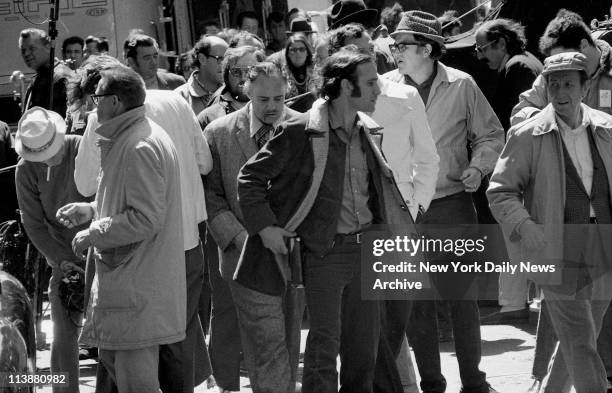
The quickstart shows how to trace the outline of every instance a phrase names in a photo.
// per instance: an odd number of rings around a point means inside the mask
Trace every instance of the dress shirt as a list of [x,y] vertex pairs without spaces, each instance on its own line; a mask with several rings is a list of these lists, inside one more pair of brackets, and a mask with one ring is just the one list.
[[342,201],[337,226],[337,233],[346,234],[358,232],[371,223],[373,218],[373,215],[368,206],[369,194],[369,176],[365,152],[362,145],[361,134],[362,128],[356,117],[351,132],[347,132],[344,128],[343,120],[338,118],[334,113],[330,112],[329,119],[331,128],[346,146],[345,163],[345,170]]

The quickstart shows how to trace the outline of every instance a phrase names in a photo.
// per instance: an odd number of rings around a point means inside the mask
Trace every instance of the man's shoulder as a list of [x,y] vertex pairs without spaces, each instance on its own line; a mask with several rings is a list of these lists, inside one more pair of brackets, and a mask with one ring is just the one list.
[[171,89],[175,89],[177,87],[186,83],[185,79],[181,76],[173,73],[161,71],[157,71],[157,78],[161,81],[166,83]]
[[593,125],[599,128],[606,129],[610,134],[612,131],[612,115],[602,111],[583,105],[583,110],[587,111],[590,121],[591,125]]
[[476,84],[472,76],[468,73],[452,67],[445,65],[438,61],[438,73],[441,73],[443,77],[445,77],[449,83],[459,83],[476,86]]
[[517,69],[527,69],[532,71],[536,74],[538,74],[542,71],[543,67],[542,63],[534,56],[530,52],[525,52],[513,56],[509,59],[505,66],[506,72],[508,72]]

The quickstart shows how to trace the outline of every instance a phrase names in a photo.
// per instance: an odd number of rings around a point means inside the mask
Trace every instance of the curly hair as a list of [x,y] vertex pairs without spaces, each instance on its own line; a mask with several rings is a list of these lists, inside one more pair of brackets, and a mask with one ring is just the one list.
[[501,18],[485,22],[485,23],[480,26],[478,30],[484,32],[488,41],[491,42],[504,38],[508,54],[512,56],[523,53],[525,51],[527,44],[527,40],[525,36],[525,28],[518,22],[508,19]]
[[86,60],[69,80],[67,86],[67,91],[68,103],[72,105],[80,101],[81,106],[84,104],[83,99],[88,95],[94,94],[97,85],[101,78],[100,74],[103,70],[115,67],[122,64],[117,59],[108,55],[92,55]]
[[288,82],[288,78],[287,74],[283,68],[276,63],[270,62],[262,62],[255,65],[250,68],[247,76],[247,80],[245,81],[244,90],[250,94],[251,88],[252,83],[256,81],[260,76],[275,77],[281,78],[285,85],[286,86]]
[[253,54],[255,57],[257,62],[263,62],[265,59],[265,53],[259,48],[252,46],[243,46],[236,48],[229,48],[226,52],[221,66],[222,70],[223,78],[225,85],[228,86],[229,84],[229,72],[230,68],[236,64],[240,58],[249,54]]
[[393,6],[384,8],[381,13],[381,23],[387,27],[389,33],[394,32],[402,17],[404,10],[400,4],[396,2]]
[[358,39],[362,37],[367,32],[364,26],[360,24],[354,23],[350,23],[334,30],[330,31],[329,44],[329,53],[335,53],[339,51],[339,50],[347,45],[346,42],[350,39]]
[[357,86],[357,78],[356,71],[358,66],[369,62],[373,62],[373,58],[369,55],[358,52],[355,47],[354,49],[343,49],[327,58],[324,62],[320,70],[321,78],[321,85],[319,89],[319,96],[329,100],[333,100],[339,97],[341,90],[341,81],[344,79],[349,80],[353,85]]
[[585,38],[590,45],[595,45],[591,36],[591,32],[580,15],[562,8],[553,20],[547,26],[544,33],[540,39],[539,48],[543,55],[549,56],[552,49],[556,47],[579,50],[581,40]]

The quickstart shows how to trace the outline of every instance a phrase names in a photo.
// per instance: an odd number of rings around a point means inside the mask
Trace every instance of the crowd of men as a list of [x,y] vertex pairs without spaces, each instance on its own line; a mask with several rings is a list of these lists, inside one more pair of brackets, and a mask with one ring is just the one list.
[[[240,13],[236,31],[219,31],[212,23],[178,68],[187,78],[158,68],[158,42],[137,29],[130,33],[123,46],[123,62],[108,55],[108,41],[95,37],[66,39],[61,47],[65,61],[49,60],[50,40],[43,30],[23,29],[18,41],[25,65],[37,73],[23,101],[24,112],[15,135],[17,196],[27,235],[53,268],[49,290],[53,327],[51,371],[69,373],[70,385],[53,391],[79,392],[79,343],[99,349],[96,392],[190,392],[206,381],[222,392],[240,391],[240,368],[246,368],[253,392],[418,392],[409,347],[413,348],[422,393],[444,393],[447,386],[440,364],[439,315],[449,313],[463,393],[495,392],[481,369],[481,323],[501,323],[525,316],[529,279],[543,291],[531,393],[606,393],[612,376],[612,318],[606,318],[612,294],[607,224],[612,224],[612,54],[609,44],[593,39],[581,16],[563,9],[549,24],[540,41],[544,63],[526,50],[524,27],[512,20],[494,18],[476,28],[476,54],[496,75],[496,92],[485,96],[471,75],[440,62],[446,50],[443,24],[461,27],[448,12],[440,18],[423,11],[403,11],[398,4],[379,13],[359,0],[340,0],[331,9],[330,30],[315,35],[306,12],[270,13],[267,23],[272,38],[267,44],[258,36],[259,22],[255,12]],[[429,275],[439,293],[437,299],[363,300],[361,257],[362,235],[380,224],[432,238],[475,236],[479,220],[473,196],[485,184],[491,214],[500,225],[507,255],[514,264],[527,260],[558,267],[553,274],[500,274],[499,312],[480,318],[474,275]],[[85,311],[73,311],[60,293],[60,282],[76,272],[85,276]],[[301,320],[307,308],[308,330],[302,379],[298,378]],[[427,256],[441,263],[469,259],[441,253]],[[302,264],[294,268],[296,249]]]

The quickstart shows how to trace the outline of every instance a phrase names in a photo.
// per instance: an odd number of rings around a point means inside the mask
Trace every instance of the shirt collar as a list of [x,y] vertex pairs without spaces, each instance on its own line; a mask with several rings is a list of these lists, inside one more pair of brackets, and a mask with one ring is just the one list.
[[131,109],[115,117],[100,125],[95,131],[98,134],[106,138],[111,139],[118,137],[121,132],[130,127],[137,121],[145,118],[145,106],[141,104],[141,106]]
[[576,135],[584,131],[588,127],[590,123],[589,119],[586,114],[586,113],[581,106],[580,112],[581,110],[581,118],[582,116],[581,124],[575,128],[571,128],[562,118],[555,114],[555,123],[557,128],[561,133],[562,135],[568,133],[571,135]]

